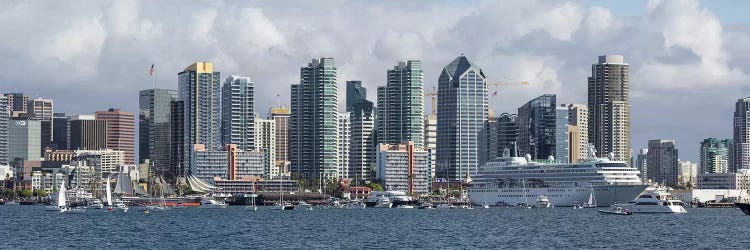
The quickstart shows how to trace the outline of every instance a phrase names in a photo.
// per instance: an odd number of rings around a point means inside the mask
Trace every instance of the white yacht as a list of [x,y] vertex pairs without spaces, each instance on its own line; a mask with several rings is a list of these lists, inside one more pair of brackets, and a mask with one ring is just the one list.
[[297,205],[293,208],[296,210],[313,210],[313,209],[312,205],[303,201],[299,201]]
[[687,213],[687,210],[683,206],[682,201],[674,199],[672,199],[671,195],[666,188],[649,187],[639,196],[635,199],[625,204],[616,204],[611,207],[620,207],[634,213]]
[[217,208],[227,208],[228,204],[222,201],[220,201],[207,197],[203,197],[200,203],[200,208],[206,208],[210,209]]
[[504,150],[503,156],[489,161],[482,166],[471,182],[468,189],[469,200],[475,205],[489,204],[496,205],[522,205],[527,201],[543,195],[554,205],[560,207],[572,207],[576,201],[584,201],[595,196],[597,205],[606,206],[620,202],[631,200],[643,191],[647,186],[642,183],[639,177],[639,171],[620,161],[612,161],[606,158],[597,158],[594,149],[590,146],[588,159],[581,163],[563,163],[556,161],[551,157],[547,160],[540,160],[532,161],[530,156],[522,157],[510,157],[508,149]]
[[366,204],[358,200],[353,200],[349,202],[344,206],[348,209],[364,209],[366,208]]
[[294,209],[294,205],[293,205],[289,202],[284,202],[282,203],[276,203],[272,208],[272,210],[292,210]]
[[130,209],[129,208],[122,200],[116,200],[113,205],[114,206],[107,209],[110,211],[117,210],[119,211],[126,212]]
[[546,196],[543,195],[538,197],[532,206],[534,208],[553,208],[553,207],[547,196]]
[[381,196],[374,199],[371,197],[365,202],[366,206],[370,207],[381,208],[390,208],[394,205],[393,204],[389,198],[382,196]]
[[87,208],[98,209],[102,209],[104,206],[101,201],[102,200],[96,199],[94,199],[90,201],[89,200]]
[[385,198],[391,203],[393,207],[397,207],[400,205],[414,205],[417,201],[411,197],[406,194],[406,192],[398,191],[373,191],[365,202],[368,207],[383,207],[378,205],[383,201],[381,198]]

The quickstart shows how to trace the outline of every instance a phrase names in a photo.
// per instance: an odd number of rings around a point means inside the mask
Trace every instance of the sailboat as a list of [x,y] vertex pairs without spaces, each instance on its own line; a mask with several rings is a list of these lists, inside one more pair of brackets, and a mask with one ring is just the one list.
[[596,199],[595,199],[593,187],[592,186],[589,198],[587,202],[588,203],[583,204],[582,208],[596,208],[597,206]]
[[161,203],[156,205],[153,204],[146,206],[147,211],[163,211],[168,210],[168,206],[167,208],[166,203],[164,196],[164,190],[166,182],[160,181],[160,187]]
[[252,204],[250,206],[246,206],[245,209],[247,211],[257,211],[257,207],[255,201],[256,196],[257,198],[257,194],[252,194],[250,195],[252,199]]
[[[112,196],[112,192],[110,188],[109,178],[107,178],[107,185],[106,189],[107,193],[107,202],[108,206],[107,210],[109,211],[113,211],[113,208],[119,210],[123,212],[127,212],[129,208],[125,205],[123,201],[119,200],[115,201],[113,207]],[[118,177],[118,187],[120,187],[120,182],[121,178]]]
[[280,198],[279,202],[272,207],[273,210],[293,210],[294,208],[294,207],[291,203],[287,202],[283,202],[283,191],[280,191]]
[[59,190],[58,199],[58,207],[60,212],[63,213],[82,213],[86,211],[82,208],[78,207],[68,207],[67,203],[67,199],[66,196],[67,190],[65,186],[65,182],[63,181]]

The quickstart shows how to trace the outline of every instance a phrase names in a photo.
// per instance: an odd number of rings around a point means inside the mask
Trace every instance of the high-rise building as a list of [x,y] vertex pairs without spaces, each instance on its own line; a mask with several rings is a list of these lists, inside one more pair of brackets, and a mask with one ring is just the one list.
[[29,97],[21,93],[9,93],[5,95],[6,99],[10,116],[15,118],[20,117],[28,117],[28,105]]
[[337,158],[338,160],[338,169],[337,178],[347,179],[355,177],[350,176],[349,170],[351,169],[350,162],[351,134],[350,112],[342,112],[344,113],[339,113],[338,120],[337,140],[338,154]]
[[640,176],[643,182],[645,183],[648,179],[648,149],[641,149],[639,153],[636,155],[634,164],[636,169],[640,170]]
[[562,104],[561,107],[566,106],[569,112],[568,116],[570,129],[569,146],[569,155],[571,163],[577,163],[587,158],[588,152],[588,146],[589,142],[588,137],[588,125],[589,115],[587,106],[583,104]]
[[377,152],[377,176],[386,190],[401,191],[411,194],[428,194],[431,181],[430,153],[408,141],[403,143],[394,145],[386,144],[379,144]]
[[734,131],[733,135],[734,145],[734,153],[730,160],[733,164],[731,172],[736,172],[737,169],[746,169],[750,168],[750,96],[738,100],[736,104],[734,115],[734,125],[733,123]]
[[8,109],[8,103],[7,99],[4,95],[0,95],[0,165],[9,165],[8,152],[8,122],[10,117],[10,113]]
[[[192,166],[191,163],[192,148],[194,144],[203,144],[206,150],[213,150],[220,149],[222,141],[221,134],[221,99],[220,72],[214,71],[212,63],[206,62],[196,62],[178,74],[178,100],[183,101],[183,133],[184,137],[183,146],[184,153],[183,159],[186,165]],[[190,174],[189,170],[186,174]]]
[[606,55],[598,57],[598,63],[592,65],[592,74],[588,79],[588,109],[590,114],[589,119],[589,142],[593,144],[599,155],[608,155],[614,153],[614,160],[628,162],[630,157],[630,113],[629,90],[629,65],[625,63],[623,55]]
[[40,145],[41,134],[40,121],[32,120],[10,120],[8,123],[8,158],[11,163],[20,160],[38,160],[41,158]]
[[649,140],[648,144],[647,161],[647,177],[653,181],[667,185],[673,186],[678,185],[678,149],[676,148],[675,141],[671,140]]
[[468,176],[477,172],[479,165],[479,138],[484,124],[488,117],[488,98],[485,74],[479,67],[471,63],[465,56],[461,55],[448,64],[442,71],[438,81],[438,118],[437,159],[436,176],[443,178],[449,178],[453,180],[463,180]]
[[73,150],[92,150],[107,149],[107,120],[97,120],[94,115],[75,115],[70,117],[69,118],[69,148]]
[[692,163],[689,161],[684,161],[678,160],[678,186],[685,188],[691,188],[696,186],[697,178],[697,170],[698,168],[696,163]]
[[53,118],[54,109],[53,100],[51,99],[46,99],[39,97],[41,98],[37,98],[29,100],[27,106],[28,118],[35,120],[43,120],[48,121]]
[[326,179],[332,179],[337,177],[338,167],[337,133],[338,129],[338,105],[336,77],[336,69],[333,58],[314,59],[305,67],[300,68],[300,83],[291,85],[291,116],[289,136],[289,147],[291,166],[291,172],[299,178],[311,180],[319,179],[321,175]]
[[529,101],[518,109],[518,150],[521,155],[529,154],[534,159],[546,159],[550,156],[556,156],[556,95],[552,94],[545,94]]
[[275,165],[279,170],[280,174],[288,174],[290,170],[286,168],[289,158],[289,120],[291,113],[289,108],[279,107],[275,108],[271,108],[270,112],[271,118],[275,123],[275,133],[276,137],[275,142],[276,143],[275,150],[276,148],[275,157]]
[[170,102],[170,141],[171,141],[169,153],[170,165],[171,170],[169,171],[172,176],[183,176],[186,172],[187,166],[184,160],[185,145],[184,126],[184,102],[175,100]]
[[255,131],[254,94],[254,84],[249,77],[234,76],[230,76],[226,79],[222,89],[222,144],[235,144],[242,150],[250,151],[255,149]]
[[107,135],[106,144],[106,148],[114,150],[123,151],[125,156],[125,164],[134,164],[135,140],[135,117],[134,113],[121,111],[120,109],[111,108],[106,111],[99,111],[95,112],[96,119],[106,121],[106,131]]
[[570,161],[569,139],[572,128],[569,124],[569,111],[567,107],[563,106],[561,107],[559,106],[555,108],[555,132],[554,130],[555,138],[555,151],[554,156],[557,161],[565,163],[569,163]]
[[191,152],[193,160],[189,166],[187,171],[197,178],[212,184],[215,179],[226,179],[235,180],[244,177],[262,177],[264,173],[264,153],[256,151],[248,151],[240,150],[236,145],[230,144],[226,145],[223,149],[208,150],[201,144],[195,144]]
[[139,91],[139,106],[140,110],[139,115],[139,163],[144,163],[146,159],[150,160],[156,172],[162,174],[172,175],[170,157],[170,151],[172,143],[171,136],[171,114],[170,103],[177,99],[177,91],[168,89],[148,89]]
[[361,81],[347,81],[346,111],[350,114],[350,137],[349,160],[349,167],[346,178],[361,180],[369,180],[373,179],[371,167],[374,163],[375,151],[375,135],[374,131],[375,115],[375,111],[373,102],[367,100],[366,89],[362,85]]
[[269,158],[265,160],[265,165],[264,169],[267,169],[265,176],[279,176],[280,172],[278,165],[275,164],[276,154],[276,127],[275,120],[271,119],[264,119],[257,117],[254,120],[255,123],[254,128],[254,141],[255,147],[253,150],[264,153]]
[[417,147],[421,148],[424,146],[423,138],[424,92],[423,88],[424,84],[421,62],[417,60],[401,61],[391,70],[387,70],[387,82],[386,86],[382,86],[377,88],[377,115],[376,119],[377,137],[377,142],[385,144],[398,144],[407,141],[412,141]]
[[62,150],[69,149],[69,117],[64,113],[53,113],[52,124],[52,148],[56,150]]
[[[431,166],[433,169],[436,165],[437,143],[437,116],[435,111],[429,115],[425,115],[424,120],[424,150],[430,152]],[[434,171],[431,171],[431,179],[435,177],[434,175]]]
[[699,173],[728,173],[730,170],[730,157],[734,144],[732,139],[719,140],[715,138],[706,138],[700,144],[700,148]]
[[502,156],[502,152],[507,148],[510,152],[511,156],[519,156],[514,154],[517,149],[518,127],[518,118],[517,114],[502,113],[497,119],[497,137],[498,135],[497,143],[497,147],[494,154],[496,156]]

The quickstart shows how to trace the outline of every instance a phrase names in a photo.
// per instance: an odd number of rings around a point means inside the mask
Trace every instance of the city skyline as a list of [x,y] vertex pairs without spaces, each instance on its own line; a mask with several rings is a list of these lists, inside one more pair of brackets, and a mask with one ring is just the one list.
[[[556,93],[560,103],[585,103],[587,68],[598,55],[623,54],[631,67],[631,116],[632,150],[645,148],[648,139],[663,138],[676,140],[683,152],[680,158],[698,162],[699,142],[706,137],[732,138],[732,102],[750,95],[750,89],[744,81],[750,69],[750,61],[741,45],[750,35],[742,20],[729,16],[716,3],[696,2],[636,2],[626,4],[595,1],[524,3],[514,7],[518,12],[530,14],[528,18],[503,22],[492,16],[508,3],[458,2],[434,4],[432,9],[414,5],[401,6],[414,11],[414,17],[400,17],[393,24],[451,11],[457,14],[444,20],[407,27],[373,25],[374,15],[401,11],[382,4],[384,13],[369,9],[357,10],[358,3],[345,3],[336,8],[356,10],[345,14],[337,13],[336,18],[361,18],[362,24],[372,33],[359,38],[345,34],[352,26],[332,26],[330,30],[310,31],[295,36],[295,23],[311,16],[266,3],[256,5],[198,6],[187,4],[184,9],[207,8],[196,12],[197,19],[210,21],[181,45],[166,34],[178,24],[185,21],[168,11],[161,16],[159,3],[148,5],[136,2],[91,5],[81,2],[63,6],[51,4],[37,8],[33,3],[11,3],[11,12],[3,17],[33,31],[24,36],[13,36],[2,44],[11,54],[12,66],[3,75],[2,93],[22,92],[33,98],[38,96],[55,100],[57,112],[88,114],[113,107],[129,112],[138,113],[137,91],[152,88],[176,89],[176,75],[188,62],[211,61],[226,75],[247,75],[255,80],[258,93],[256,110],[264,111],[277,104],[276,93],[288,108],[289,93],[287,84],[298,82],[297,64],[318,57],[335,57],[338,63],[339,75],[337,80],[339,96],[343,96],[345,80],[360,80],[372,91],[386,82],[382,72],[397,60],[412,59],[423,61],[425,90],[436,86],[442,64],[461,53],[465,54],[486,71],[489,80],[531,82],[528,87],[491,87],[490,92],[498,91],[498,95],[490,97],[489,105],[496,113],[511,112],[533,97],[548,93]],[[30,9],[43,13],[58,9],[79,14],[69,22],[56,23],[43,19],[25,22],[22,14]],[[269,34],[265,39],[240,35],[241,43],[224,38],[231,27],[250,23],[248,33],[261,32]],[[711,34],[692,42],[683,37],[694,37],[693,29],[679,28],[700,25]],[[26,39],[49,40],[36,52],[23,48],[21,44],[36,44]],[[468,29],[457,33],[447,32],[487,21],[485,30]],[[150,64],[155,64],[154,81],[147,75]],[[34,28],[41,24],[53,28],[54,32]],[[692,23],[677,22],[681,17],[691,17]],[[481,39],[464,40],[461,36],[477,35]],[[425,113],[430,113],[429,98],[425,98]],[[692,114],[695,109],[707,111],[699,117]],[[332,24],[335,17],[315,21]],[[88,98],[82,102],[76,99],[83,93]],[[343,109],[344,98],[339,98],[339,111]],[[596,39],[597,34],[607,34],[607,39]],[[325,3],[310,8],[332,7]],[[225,9],[232,10],[223,15],[215,15]],[[111,13],[114,8],[121,10],[117,16]],[[666,98],[652,93],[668,93]],[[57,72],[63,68],[69,71],[64,74]],[[706,103],[699,100],[723,100]],[[552,13],[562,14],[544,19]],[[374,102],[374,94],[367,97]],[[370,52],[374,57],[363,57]]]

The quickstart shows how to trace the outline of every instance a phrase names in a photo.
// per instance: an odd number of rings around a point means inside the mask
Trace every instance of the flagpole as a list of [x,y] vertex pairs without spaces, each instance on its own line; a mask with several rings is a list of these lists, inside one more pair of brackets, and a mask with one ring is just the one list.
[[151,72],[150,76],[152,80],[152,89],[156,90],[154,89],[156,89],[155,86],[155,81],[153,73],[154,73],[153,70],[154,64],[156,64],[152,62],[152,64],[150,72]]

